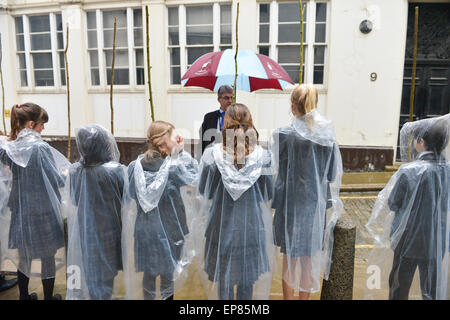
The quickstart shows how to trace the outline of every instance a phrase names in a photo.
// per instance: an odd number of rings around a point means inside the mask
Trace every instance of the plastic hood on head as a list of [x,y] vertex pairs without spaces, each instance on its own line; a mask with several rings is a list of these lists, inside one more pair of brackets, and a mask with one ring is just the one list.
[[115,138],[111,133],[101,126],[96,124],[91,124],[75,129],[76,137],[76,141],[81,158],[80,161],[85,165],[95,165],[105,163],[111,161],[119,162],[120,156]]
[[414,137],[419,139],[423,137],[425,133],[438,123],[445,131],[446,129],[447,140],[442,151],[440,153],[432,148],[428,151],[434,153],[435,156],[444,158],[448,161],[450,161],[450,143],[449,139],[450,129],[450,114],[448,114],[443,116],[410,122],[404,124],[400,132],[400,153],[402,162],[408,162],[416,160],[421,155],[416,149],[414,145]]

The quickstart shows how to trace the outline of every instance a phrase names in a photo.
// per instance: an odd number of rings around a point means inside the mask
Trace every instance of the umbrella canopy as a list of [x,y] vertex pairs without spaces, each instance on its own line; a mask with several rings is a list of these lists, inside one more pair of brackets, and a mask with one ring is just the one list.
[[[237,57],[237,72],[238,74],[236,86],[236,90],[246,91],[250,92],[261,89],[270,88],[283,90],[289,84],[293,84],[293,82],[285,70],[276,62],[265,55],[257,54],[249,50],[239,50]],[[196,86],[205,88],[216,91],[223,85],[233,86],[235,77],[235,51],[230,48],[224,51],[207,53],[196,60],[183,76],[180,82],[185,86]]]

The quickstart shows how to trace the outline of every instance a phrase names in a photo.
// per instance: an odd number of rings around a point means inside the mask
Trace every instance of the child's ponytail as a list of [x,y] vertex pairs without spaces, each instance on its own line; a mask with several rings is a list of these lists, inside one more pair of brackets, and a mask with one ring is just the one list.
[[20,107],[20,105],[16,104],[12,107],[11,114],[11,119],[10,117],[11,125],[10,140],[15,140],[19,131],[19,127],[20,127],[18,119],[18,110]]
[[48,122],[48,116],[47,112],[43,108],[36,104],[32,103],[25,103],[23,104],[16,104],[12,107],[11,114],[11,127],[10,140],[15,140],[18,134],[25,126],[28,121],[32,121],[36,123],[44,123]]

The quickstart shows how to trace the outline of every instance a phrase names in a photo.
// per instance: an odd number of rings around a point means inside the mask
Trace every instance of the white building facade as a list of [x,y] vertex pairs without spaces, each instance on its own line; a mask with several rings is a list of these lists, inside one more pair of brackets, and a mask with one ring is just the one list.
[[[189,139],[198,139],[198,129],[205,113],[218,108],[217,94],[206,89],[180,86],[180,78],[193,62],[204,53],[235,47],[235,32],[236,0],[178,0],[116,1],[86,0],[82,1],[0,0],[0,31],[2,39],[2,68],[5,87],[5,105],[8,110],[16,103],[33,102],[42,106],[48,111],[50,119],[43,134],[55,136],[67,136],[67,101],[63,52],[66,40],[66,26],[70,27],[68,50],[72,128],[89,123],[97,123],[110,128],[110,105],[109,98],[114,16],[118,18],[114,95],[115,137],[143,138],[151,121],[146,61],[145,5],[149,7],[150,52],[152,87],[156,119],[170,121]],[[395,149],[398,134],[408,16],[408,0],[306,0],[304,51],[304,81],[316,84],[319,89],[319,110],[334,122],[339,144],[344,146]],[[265,54],[277,61],[288,71],[294,81],[298,81],[300,39],[298,1],[280,0],[240,0],[239,49],[246,49]],[[284,91],[262,90],[251,93],[237,91],[237,101],[248,105],[262,140],[267,140],[272,130],[290,122],[290,95],[292,87]],[[367,34],[360,32],[360,23],[367,19],[373,23],[372,31]]]

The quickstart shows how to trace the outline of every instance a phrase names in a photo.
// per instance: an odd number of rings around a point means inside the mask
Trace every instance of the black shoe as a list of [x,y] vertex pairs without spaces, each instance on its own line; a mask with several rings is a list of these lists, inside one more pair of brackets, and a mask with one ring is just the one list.
[[6,291],[7,290],[17,285],[18,281],[17,278],[15,278],[13,279],[7,280],[3,279],[3,281],[0,281],[0,292]]
[[45,300],[62,300],[62,298],[60,294],[55,294],[52,298],[48,299]]
[[28,295],[29,296],[24,298],[20,297],[20,300],[38,300],[38,297],[36,293],[32,293]]

